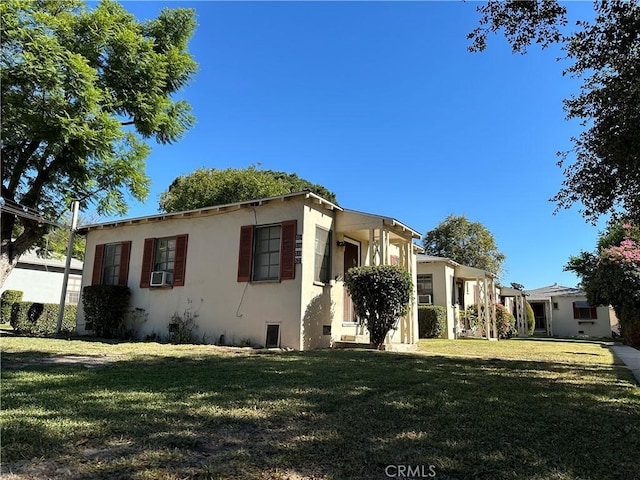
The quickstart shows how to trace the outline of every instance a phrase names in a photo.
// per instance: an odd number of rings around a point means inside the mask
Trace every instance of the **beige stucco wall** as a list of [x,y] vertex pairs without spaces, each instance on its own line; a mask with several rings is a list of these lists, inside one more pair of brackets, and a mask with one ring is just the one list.
[[434,262],[430,263],[417,263],[417,275],[426,275],[431,274],[433,279],[433,296],[432,300],[434,305],[445,307],[447,311],[447,327],[443,338],[451,339],[455,338],[455,327],[457,319],[457,308],[453,305],[454,301],[453,283],[455,274],[453,267],[443,262]]
[[591,320],[578,320],[573,318],[573,302],[578,301],[586,301],[586,297],[552,297],[552,302],[558,302],[558,309],[552,309],[552,333],[554,336],[569,337],[580,336],[603,337],[607,337],[611,336],[611,317],[612,309],[607,306],[603,306],[597,307],[597,318],[590,324]]
[[[301,315],[300,343],[303,349],[327,348],[331,346],[331,334],[325,335],[322,329],[326,326],[331,327],[337,311],[332,293],[335,282],[323,283],[314,281],[315,275],[315,251],[316,227],[320,227],[326,230],[333,230],[336,212],[323,209],[319,210],[310,205],[304,206],[305,212],[303,227],[303,249],[305,253],[301,267],[302,274]],[[331,256],[332,261],[330,278],[335,279],[335,270],[336,242],[334,233],[330,240]]]
[[[238,344],[243,341],[264,346],[267,324],[280,324],[280,346],[298,349],[302,348],[300,321],[304,309],[301,304],[303,277],[307,274],[302,265],[313,264],[313,234],[304,233],[303,264],[296,265],[296,279],[277,282],[237,282],[239,239],[241,226],[250,224],[265,225],[294,219],[298,221],[298,234],[309,228],[304,220],[304,202],[301,197],[281,202],[273,202],[260,206],[215,215],[186,218],[169,218],[165,220],[93,230],[88,233],[84,276],[85,282],[90,281],[94,260],[95,245],[103,243],[132,241],[128,284],[132,291],[131,308],[143,308],[149,319],[140,327],[139,336],[143,338],[154,333],[166,338],[170,319],[175,314],[183,316],[186,308],[198,316],[196,335],[211,343],[218,342],[222,334],[227,344]],[[159,238],[189,233],[185,287],[148,289],[139,289],[144,239],[151,237]],[[78,329],[82,334],[85,324],[83,311],[79,308]],[[313,292],[305,290],[305,299]]]

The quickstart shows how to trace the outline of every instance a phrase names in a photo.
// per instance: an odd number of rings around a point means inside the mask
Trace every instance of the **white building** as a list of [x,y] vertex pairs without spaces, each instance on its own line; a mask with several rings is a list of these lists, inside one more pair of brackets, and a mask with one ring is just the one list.
[[[17,290],[23,292],[22,300],[26,302],[51,303],[58,304],[61,296],[66,257],[56,258],[45,258],[38,255],[33,249],[21,255],[18,262],[5,281],[1,291],[10,290]],[[72,259],[66,299],[66,303],[73,304],[78,303],[80,296],[83,265],[83,261]]]
[[608,306],[595,306],[589,305],[585,294],[581,289],[554,284],[553,285],[526,291],[526,297],[534,312],[536,333],[550,336],[571,337],[610,337],[613,331],[617,333],[619,329],[618,320],[612,307]]

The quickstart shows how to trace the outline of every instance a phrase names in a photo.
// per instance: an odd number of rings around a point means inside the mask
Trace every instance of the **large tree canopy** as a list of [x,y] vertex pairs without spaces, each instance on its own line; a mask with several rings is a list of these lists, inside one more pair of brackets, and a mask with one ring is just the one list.
[[485,270],[498,275],[502,270],[502,265],[506,257],[499,251],[493,236],[485,226],[478,222],[471,222],[464,216],[450,215],[434,229],[426,233],[423,242],[426,254],[441,257],[449,258],[461,264]]
[[207,168],[198,169],[190,174],[178,177],[173,181],[168,190],[161,194],[159,205],[160,210],[164,212],[176,212],[263,198],[308,190],[336,204],[335,195],[324,187],[301,178],[294,174],[269,170],[260,170],[252,166],[245,169],[236,169],[232,168],[224,169]]
[[[92,8],[86,8],[81,0],[6,0],[0,3],[0,29],[2,195],[6,206],[15,208],[16,204],[41,213],[45,218],[56,219],[65,213],[71,200],[78,199],[85,208],[91,202],[99,213],[125,213],[127,195],[142,201],[147,197],[149,183],[144,161],[150,150],[144,140],[153,139],[162,144],[177,141],[194,122],[187,101],[173,99],[172,95],[185,86],[195,72],[196,65],[186,47],[195,27],[195,11],[188,9],[166,9],[155,19],[140,23],[119,4],[109,0],[104,0]],[[47,233],[47,226],[33,219],[7,212],[5,207],[1,220],[2,242],[0,256],[0,281],[3,282],[20,255]]]
[[613,1],[595,2],[595,19],[578,21],[575,31],[567,31],[567,8],[555,0],[525,1],[490,1],[477,8],[481,14],[480,26],[468,35],[472,42],[471,51],[485,50],[487,36],[491,33],[502,31],[515,52],[524,53],[533,41],[544,47],[558,42],[566,53],[566,60],[573,62],[564,73],[583,79],[581,91],[563,102],[567,118],[581,120],[584,131],[572,139],[575,148],[567,152],[560,152],[559,166],[564,166],[565,179],[559,192],[552,200],[557,202],[559,208],[567,208],[579,201],[584,205],[583,215],[592,222],[604,214],[625,212],[626,217],[640,220],[640,107],[640,6],[638,1]]

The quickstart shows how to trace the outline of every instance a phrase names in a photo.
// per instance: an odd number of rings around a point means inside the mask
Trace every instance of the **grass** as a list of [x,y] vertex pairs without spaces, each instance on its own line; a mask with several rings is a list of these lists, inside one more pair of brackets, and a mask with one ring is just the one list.
[[[640,449],[640,391],[628,370],[616,362],[608,349],[597,343],[530,340],[488,341],[421,341],[419,354],[399,354],[366,350],[295,352],[268,352],[200,346],[182,346],[12,337],[2,339],[2,473],[14,472],[16,478],[42,478],[219,479],[223,478],[292,479],[383,479],[386,465],[421,467],[424,474],[435,472],[437,479],[629,479],[637,472],[637,453]],[[88,369],[81,360],[89,354],[112,362]],[[82,364],[51,364],[42,360],[75,358]]]

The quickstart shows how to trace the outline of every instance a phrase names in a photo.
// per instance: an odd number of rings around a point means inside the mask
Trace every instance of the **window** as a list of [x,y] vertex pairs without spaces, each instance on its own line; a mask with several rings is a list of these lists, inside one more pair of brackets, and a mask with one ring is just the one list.
[[591,306],[585,301],[577,301],[573,303],[573,307],[574,319],[583,320],[590,320],[597,319],[597,310],[595,306]]
[[295,279],[295,248],[297,229],[296,219],[276,224],[261,226],[247,225],[240,228],[240,239],[237,282],[259,281],[274,281]]
[[554,310],[558,310],[559,309],[559,305],[558,302],[553,302],[553,308]]
[[107,285],[118,285],[119,279],[119,269],[121,257],[121,243],[105,245],[102,272],[102,284]]
[[328,283],[331,277],[330,261],[331,239],[331,232],[320,227],[316,227],[315,246],[315,255],[314,280],[319,282]]
[[153,238],[148,238],[144,240],[144,245],[140,283],[140,288],[150,288],[152,272],[172,272],[172,286],[185,286],[186,262],[187,258],[188,234],[182,234],[173,237]]
[[92,278],[92,285],[101,284],[126,286],[128,281],[128,275],[131,245],[130,241],[115,243],[96,245],[95,250]]
[[174,269],[176,242],[176,237],[169,238],[165,238],[157,239],[156,244],[156,248],[154,258],[154,271],[164,271],[173,273]]
[[68,281],[66,297],[66,303],[71,304],[78,304],[80,299],[81,287],[82,277],[75,275],[70,275]]
[[255,248],[253,262],[253,272],[252,281],[279,280],[280,266],[281,228],[280,224],[275,226],[257,227],[255,230],[255,238],[254,242]]
[[433,283],[432,274],[426,275],[417,275],[417,282],[418,304],[433,304]]

